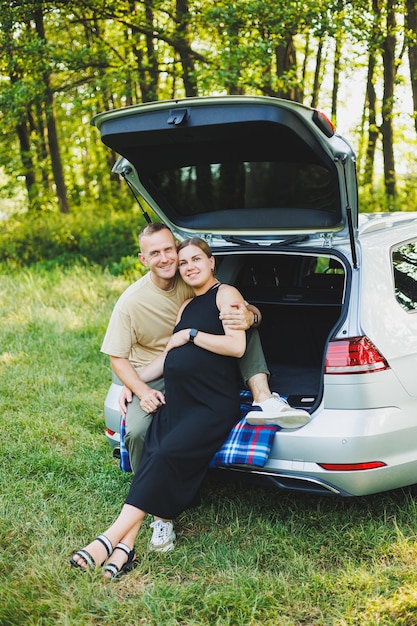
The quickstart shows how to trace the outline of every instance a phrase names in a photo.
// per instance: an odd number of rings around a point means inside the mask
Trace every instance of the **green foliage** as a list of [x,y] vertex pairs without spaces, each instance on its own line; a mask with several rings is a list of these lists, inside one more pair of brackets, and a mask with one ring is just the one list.
[[[376,65],[374,76],[378,127],[384,89],[383,52],[386,35],[386,3],[373,3],[369,0],[238,0],[232,3],[225,0],[189,0],[185,2],[170,0],[88,0],[49,1],[29,0],[22,2],[0,0],[0,167],[7,180],[1,179],[0,200],[14,198],[18,187],[17,203],[31,209],[42,207],[78,211],[87,197],[91,205],[112,199],[114,208],[121,207],[126,200],[117,191],[109,172],[117,156],[101,143],[97,129],[90,127],[91,117],[98,112],[153,99],[181,98],[191,90],[199,95],[234,93],[265,95],[297,99],[309,105],[313,102],[339,122],[351,116],[356,102],[363,102],[363,123],[358,134],[358,143],[365,147],[369,131],[366,86],[367,65],[373,57]],[[412,163],[415,152],[415,134],[413,125],[416,103],[406,112],[412,92],[412,68],[407,68],[405,59],[415,41],[410,28],[403,44],[405,12],[413,3],[394,3],[398,19],[395,64],[397,75],[392,121],[395,162],[391,170],[398,170],[398,187],[403,183],[404,161]],[[413,206],[410,198],[401,192],[389,204],[407,208]],[[375,155],[369,165],[374,170],[381,169],[382,142],[378,142]],[[41,256],[19,244],[22,260]],[[64,231],[59,238],[65,252],[70,248],[72,232],[67,238]],[[336,67],[336,37],[341,44],[341,65]],[[55,121],[58,146],[51,142],[51,120]],[[63,172],[61,185],[57,185],[58,153]],[[8,253],[0,258],[15,258],[12,242],[7,241]],[[81,245],[77,227],[71,255]],[[406,133],[399,127],[402,113],[405,117]]]
[[359,184],[359,205],[361,213],[403,211],[407,212],[416,210],[417,204],[417,175],[412,172],[408,172],[403,178],[398,188],[398,192],[395,198],[390,198],[386,193],[383,181],[380,177],[371,185],[363,185]]
[[0,234],[0,261],[22,266],[42,262],[51,262],[66,265],[76,262],[93,263],[105,266],[115,273],[138,269],[139,265],[137,258],[138,249],[137,234],[146,222],[135,207],[120,213],[102,207],[100,211],[84,207],[83,209],[68,215],[63,215],[53,211],[45,211],[40,213],[30,212],[4,220]]

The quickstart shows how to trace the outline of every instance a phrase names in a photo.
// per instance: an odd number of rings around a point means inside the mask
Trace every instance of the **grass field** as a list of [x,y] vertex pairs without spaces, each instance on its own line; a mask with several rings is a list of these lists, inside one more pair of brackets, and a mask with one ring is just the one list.
[[183,514],[176,522],[178,539],[175,551],[165,555],[145,552],[151,531],[144,526],[136,544],[141,566],[118,582],[103,582],[99,572],[83,574],[69,567],[69,557],[109,524],[118,512],[129,485],[130,476],[121,473],[104,437],[103,402],[110,380],[108,361],[99,351],[112,306],[127,282],[97,270],[75,268],[66,270],[3,272],[0,276],[0,362],[1,475],[0,626],[25,625],[180,626],[218,626],[417,625],[417,505],[409,493],[401,491],[359,499],[340,500],[282,493],[261,487],[208,479],[203,487],[203,506]]

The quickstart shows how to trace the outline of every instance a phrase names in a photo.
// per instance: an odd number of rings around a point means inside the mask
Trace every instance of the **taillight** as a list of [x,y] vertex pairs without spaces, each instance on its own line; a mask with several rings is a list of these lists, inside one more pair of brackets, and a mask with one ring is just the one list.
[[318,463],[319,466],[326,470],[333,471],[360,471],[380,468],[386,466],[385,462],[375,461],[370,462],[356,463]]
[[330,341],[328,346],[324,370],[326,374],[357,374],[374,372],[389,369],[389,365],[373,343],[365,336]]

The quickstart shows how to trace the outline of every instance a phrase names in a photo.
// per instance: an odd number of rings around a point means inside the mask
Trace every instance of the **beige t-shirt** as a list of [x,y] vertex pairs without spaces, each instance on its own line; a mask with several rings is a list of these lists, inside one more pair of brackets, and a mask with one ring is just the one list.
[[135,369],[140,369],[149,363],[164,350],[174,328],[179,308],[185,300],[193,296],[193,290],[184,283],[179,275],[172,290],[166,291],[159,288],[152,282],[150,271],[141,278],[126,289],[117,302],[111,316],[101,349],[103,353],[117,357],[128,358]]

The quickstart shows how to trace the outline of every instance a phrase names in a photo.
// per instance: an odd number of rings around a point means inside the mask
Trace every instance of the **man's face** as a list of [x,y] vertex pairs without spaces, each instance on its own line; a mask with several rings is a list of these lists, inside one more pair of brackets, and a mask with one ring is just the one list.
[[178,259],[176,243],[172,234],[169,230],[165,229],[148,236],[142,236],[141,241],[141,252],[139,255],[141,262],[150,269],[156,279],[164,281],[173,279],[176,273],[178,265]]

